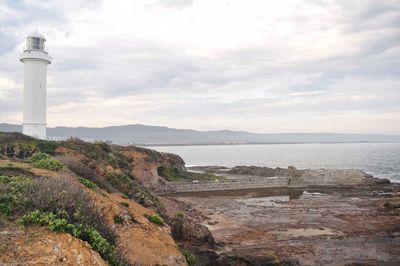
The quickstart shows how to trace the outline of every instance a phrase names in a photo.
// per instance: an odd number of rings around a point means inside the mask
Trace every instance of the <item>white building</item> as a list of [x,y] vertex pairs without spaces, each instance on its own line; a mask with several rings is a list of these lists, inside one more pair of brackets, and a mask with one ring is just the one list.
[[45,44],[46,40],[45,37],[36,31],[30,34],[26,38],[26,45],[20,57],[20,61],[24,63],[24,85],[23,116],[23,133],[30,136],[41,139],[46,139],[46,105],[47,83],[47,65],[51,63],[52,58],[48,54]]

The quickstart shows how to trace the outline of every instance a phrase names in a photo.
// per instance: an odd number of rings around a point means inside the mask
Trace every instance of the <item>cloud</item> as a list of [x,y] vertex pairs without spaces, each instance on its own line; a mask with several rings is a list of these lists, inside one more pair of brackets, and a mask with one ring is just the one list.
[[0,43],[0,57],[11,50],[16,46],[18,42],[18,38],[16,33],[11,29],[4,28],[0,28],[0,40],[2,40]]
[[158,0],[157,2],[150,6],[151,7],[153,8],[158,7],[171,8],[182,9],[190,7],[194,4],[194,1],[192,0]]
[[400,18],[400,5],[398,1],[334,1],[300,0],[277,2],[254,0],[248,2],[217,0],[191,1],[121,1],[117,4],[110,0],[101,1],[5,1],[0,4],[0,39],[0,97],[1,122],[19,123],[22,94],[22,65],[18,60],[26,32],[36,27],[47,36],[50,53],[54,59],[48,70],[48,125],[100,126],[137,123],[201,129],[220,129],[224,128],[262,132],[312,131],[400,133],[400,106],[400,28],[398,22]]

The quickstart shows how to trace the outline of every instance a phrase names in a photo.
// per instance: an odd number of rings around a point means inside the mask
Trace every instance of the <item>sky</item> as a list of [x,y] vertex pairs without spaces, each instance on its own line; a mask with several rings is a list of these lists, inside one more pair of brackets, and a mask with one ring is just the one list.
[[48,67],[47,126],[88,126],[99,127],[115,125],[140,124],[207,130],[233,129],[264,133],[294,132],[373,133],[400,134],[400,0],[291,0],[274,1],[258,0],[101,0],[0,0],[0,122],[20,124],[22,120],[23,65],[18,58],[23,49],[26,34],[36,29],[46,37],[48,50],[54,61]]

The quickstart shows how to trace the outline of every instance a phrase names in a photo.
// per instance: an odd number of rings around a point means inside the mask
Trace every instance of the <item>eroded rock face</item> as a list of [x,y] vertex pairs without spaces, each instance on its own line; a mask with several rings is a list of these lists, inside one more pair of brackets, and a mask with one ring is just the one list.
[[24,159],[30,157],[35,151],[36,150],[30,147],[25,147],[20,145],[12,144],[3,144],[1,145],[0,146],[0,154],[5,156],[5,157],[17,159]]
[[132,175],[136,177],[140,181],[142,185],[155,191],[159,191],[165,189],[166,183],[164,179],[158,175],[157,170],[160,166],[169,167],[175,168],[181,171],[186,171],[185,164],[182,158],[177,155],[166,153],[160,153],[152,150],[136,147],[128,147],[123,149],[124,155],[131,159]]
[[0,235],[0,264],[3,265],[65,265],[89,265],[104,266],[108,265],[100,256],[97,252],[93,251],[91,247],[87,242],[77,239],[66,233],[58,233],[52,232],[44,228],[34,227],[27,228],[23,230],[15,227],[2,228]]
[[[162,226],[152,223],[144,217],[144,213],[154,214],[154,211],[146,208],[133,201],[125,199],[117,194],[112,194],[104,195],[93,192],[92,194],[101,210],[104,215],[105,221],[115,228],[116,233],[118,237],[117,247],[129,262],[140,265],[160,265],[183,266],[187,264],[185,259],[178,249],[171,235],[171,228],[167,225]],[[114,218],[117,215],[124,218],[122,223],[115,223]],[[121,205],[121,202],[128,202],[127,207]]]
[[201,224],[197,222],[192,218],[188,217],[175,217],[171,222],[171,233],[174,239],[178,241],[189,241],[193,244],[202,245],[206,245],[210,247],[215,246],[215,242],[210,232],[206,227]]
[[[159,265],[183,266],[187,265],[186,260],[177,247],[171,235],[171,228],[167,225],[161,226],[151,222],[144,216],[145,212],[154,215],[156,211],[144,207],[133,200],[128,199],[117,193],[109,193],[99,188],[95,189],[90,189],[83,185],[79,184],[93,199],[95,205],[103,215],[102,220],[111,228],[115,230],[117,238],[116,247],[132,265],[144,265],[148,266]],[[7,225],[0,218],[0,265],[20,265],[106,265],[102,259],[96,260],[99,256],[97,252],[93,251],[89,244],[64,233],[51,232],[45,228],[29,226],[24,231],[23,227],[17,228],[15,222],[11,229],[7,229]],[[12,166],[22,169],[30,169],[30,177],[44,176],[50,178],[54,178],[67,174],[48,170],[35,168],[27,162],[12,162]],[[4,167],[11,163],[9,160],[0,160],[0,166]],[[7,174],[12,175],[21,173],[8,171]],[[115,221],[115,217],[120,217],[120,222]],[[74,177],[72,173],[68,173],[69,177]]]

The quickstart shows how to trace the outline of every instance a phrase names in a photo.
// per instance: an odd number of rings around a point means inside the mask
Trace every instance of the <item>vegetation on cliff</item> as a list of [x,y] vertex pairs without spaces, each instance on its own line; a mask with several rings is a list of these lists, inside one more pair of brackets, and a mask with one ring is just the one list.
[[35,224],[48,227],[51,231],[66,232],[78,238],[88,242],[100,255],[112,265],[125,265],[124,260],[114,247],[116,236],[114,230],[105,223],[100,211],[89,194],[85,191],[73,177],[66,175],[53,178],[43,177],[37,177],[33,179],[22,176],[0,176],[0,214],[6,217],[10,220],[18,220],[21,224],[26,225]]
[[[143,255],[142,259],[155,262],[172,260],[174,265],[185,265],[185,259],[176,247],[167,228],[161,227],[154,232],[149,231],[160,225],[164,225],[164,221],[157,213],[164,214],[164,208],[159,199],[140,183],[132,170],[142,171],[137,167],[148,166],[139,164],[130,154],[134,152],[143,155],[148,164],[167,164],[177,162],[177,167],[185,165],[172,155],[164,155],[141,148],[130,147],[126,148],[102,142],[94,143],[87,143],[77,139],[58,142],[33,139],[18,133],[0,133],[0,226],[3,220],[15,225],[17,221],[24,225],[40,225],[56,232],[64,232],[87,242],[111,265],[127,265],[137,263],[132,258],[128,261],[120,254],[121,247],[130,250],[132,243],[118,242],[118,249],[116,240],[120,235],[139,236],[144,239],[137,239],[140,247],[145,246],[151,249],[160,249],[161,256]],[[141,211],[135,204],[130,204],[128,198],[154,210]],[[115,231],[132,224],[147,224],[127,230]],[[151,240],[148,236],[143,238],[143,230],[157,240]],[[138,210],[142,214],[132,215],[132,209]],[[144,216],[144,212],[148,215],[147,222],[139,218]],[[115,198],[108,193],[116,193],[121,196]],[[164,239],[165,244],[157,239]],[[152,222],[158,224],[149,226]]]
[[[34,139],[19,133],[0,133],[0,155],[10,158],[25,160],[32,162],[34,167],[59,171],[65,167],[80,177],[84,178],[109,192],[120,192],[125,194],[130,198],[148,207],[152,207],[158,212],[163,213],[164,209],[162,205],[156,197],[147,189],[140,184],[138,180],[132,173],[132,159],[124,155],[122,147],[102,142],[90,143],[82,141],[78,139],[72,139],[65,141],[50,141]],[[151,155],[153,159],[160,160],[160,154],[156,152],[141,148],[136,149]]]
[[151,215],[147,213],[144,214],[144,215],[150,222],[163,226],[165,223],[163,219],[158,215],[157,214]]
[[184,170],[184,171],[179,169],[175,167],[167,166],[161,166],[156,169],[158,170],[157,171],[158,175],[171,182],[181,181],[202,180],[215,180],[222,179],[226,178],[220,175],[216,175],[211,173],[203,173],[191,172]]

